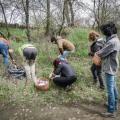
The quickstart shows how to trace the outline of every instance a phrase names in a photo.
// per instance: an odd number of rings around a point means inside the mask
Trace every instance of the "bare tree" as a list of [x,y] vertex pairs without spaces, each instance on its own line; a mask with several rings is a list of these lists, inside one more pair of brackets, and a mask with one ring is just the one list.
[[65,12],[66,0],[64,0],[63,12],[61,13],[63,14],[62,18],[62,22],[59,29],[58,34],[60,35],[63,29],[63,26],[65,22]]
[[73,0],[73,2],[70,0],[69,0],[69,4],[71,16],[71,22],[70,26],[74,26],[74,13],[73,8],[73,4],[75,0]]
[[50,0],[47,0],[47,16],[46,29],[46,33],[44,34],[49,35],[50,33]]
[[[85,22],[84,16],[81,16],[81,11],[88,12],[89,15],[92,21],[94,20],[94,22],[93,27],[98,28],[100,27],[100,25],[109,20],[115,21],[116,22],[120,24],[120,4],[119,0],[90,0],[90,2],[93,2],[93,6],[91,7],[88,2],[87,4],[84,0],[5,0],[3,1],[1,0],[2,2],[2,6],[0,5],[2,9],[0,9],[2,14],[3,14],[3,9],[4,11],[3,19],[1,16],[1,21],[5,20],[5,24],[7,20],[7,24],[6,25],[10,23],[17,23],[22,24],[27,26],[27,32],[26,32],[29,42],[30,40],[30,24],[34,25],[38,27],[38,25],[43,28],[44,26],[45,28],[45,33],[46,35],[50,33],[51,29],[56,29],[59,31],[59,35],[64,27],[65,26],[69,26],[69,27],[73,26],[78,22],[82,19],[84,24]],[[6,21],[5,19],[6,16]],[[90,12],[91,10],[91,14]]]
[[70,14],[69,7],[69,0],[65,0],[64,5],[64,12],[67,23],[68,26],[70,26],[70,16],[69,12]]
[[1,1],[1,0],[0,1],[0,6],[1,6],[4,17],[6,28],[7,32],[7,36],[9,39],[10,35],[10,34],[8,26],[7,20],[4,9],[3,5]]
[[120,15],[118,15],[120,12],[120,6],[119,8],[120,3],[118,1],[120,0],[93,0],[93,4],[94,4],[92,12],[93,12],[93,14],[95,21],[93,25],[94,28],[95,24],[96,24],[99,31],[100,26],[106,22],[109,21],[114,21],[115,23],[120,20],[120,18],[117,17]]
[[26,0],[24,3],[24,0],[22,0],[22,4],[24,9],[25,15],[26,29],[27,29],[26,34],[29,42],[30,41],[31,41],[30,33],[29,20],[29,0]]

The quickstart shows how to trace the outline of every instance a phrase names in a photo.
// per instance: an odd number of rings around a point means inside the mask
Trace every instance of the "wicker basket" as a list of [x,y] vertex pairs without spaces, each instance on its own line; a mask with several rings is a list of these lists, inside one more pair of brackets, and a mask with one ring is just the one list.
[[49,88],[49,80],[45,78],[38,78],[40,79],[36,82],[38,83],[35,83],[35,87],[37,91],[38,90],[39,92],[39,90],[43,91],[47,91]]

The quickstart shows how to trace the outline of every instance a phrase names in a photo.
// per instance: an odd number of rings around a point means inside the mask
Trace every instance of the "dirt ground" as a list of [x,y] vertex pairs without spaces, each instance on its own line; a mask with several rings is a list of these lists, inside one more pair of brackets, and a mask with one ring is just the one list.
[[28,105],[28,106],[21,105],[17,106],[7,105],[4,109],[1,105],[0,110],[0,120],[120,120],[120,110],[118,110],[116,118],[103,118],[100,113],[105,111],[105,106],[98,104],[89,104],[81,103],[77,104],[79,103],[74,103],[74,104],[56,105],[51,104],[43,105],[37,105],[32,107]]

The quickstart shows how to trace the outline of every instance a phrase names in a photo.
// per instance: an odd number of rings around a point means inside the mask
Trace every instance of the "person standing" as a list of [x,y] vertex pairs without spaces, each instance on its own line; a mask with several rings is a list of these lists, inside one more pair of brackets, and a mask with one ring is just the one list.
[[[100,37],[99,33],[95,32],[96,31],[91,31],[89,34],[89,42],[91,43],[90,47],[89,56],[93,57],[95,53],[96,52],[103,48],[104,44],[104,42],[103,38],[98,38]],[[99,80],[100,88],[100,89],[104,89],[104,84],[102,76],[102,66],[101,65],[97,65],[93,63],[92,62],[91,70],[93,77],[93,83],[96,84],[97,82],[97,78]]]
[[103,70],[105,74],[107,90],[108,97],[108,101],[107,112],[101,114],[105,117],[115,117],[115,112],[117,111],[118,107],[118,92],[116,84],[116,76],[118,71],[119,63],[118,57],[120,49],[120,43],[119,39],[117,35],[117,29],[114,23],[113,22],[109,22],[109,23],[102,25],[100,29],[101,29],[102,33],[106,36],[106,41],[105,45],[102,49],[95,53],[95,57],[96,55],[99,59],[98,61],[100,62],[102,59],[103,69]]

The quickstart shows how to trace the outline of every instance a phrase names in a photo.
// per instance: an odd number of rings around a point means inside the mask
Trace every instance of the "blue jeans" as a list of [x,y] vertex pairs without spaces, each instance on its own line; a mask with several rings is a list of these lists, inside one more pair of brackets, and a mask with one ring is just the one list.
[[62,55],[59,56],[60,61],[61,60],[65,60],[68,55],[69,55],[70,51],[64,51]]
[[118,93],[116,83],[115,75],[107,74],[108,73],[105,74],[106,80],[107,89],[108,95],[108,109],[107,107],[108,112],[112,113],[116,111],[117,110],[118,98]]
[[0,54],[2,54],[4,59],[3,63],[6,65],[8,65],[8,47],[4,42],[0,42]]

